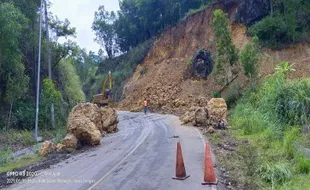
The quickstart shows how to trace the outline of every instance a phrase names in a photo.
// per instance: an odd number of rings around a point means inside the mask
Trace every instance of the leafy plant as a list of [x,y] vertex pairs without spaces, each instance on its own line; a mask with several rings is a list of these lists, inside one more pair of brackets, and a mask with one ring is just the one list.
[[221,93],[218,91],[214,91],[212,95],[214,99],[215,98],[221,98]]
[[231,107],[237,102],[237,100],[241,98],[242,94],[242,90],[239,84],[232,84],[234,85],[230,85],[227,90],[225,95],[224,98],[228,106]]
[[247,43],[243,50],[242,50],[240,54],[240,58],[239,58],[243,66],[245,75],[251,78],[256,78],[258,74],[258,70],[259,54],[257,43],[258,39],[257,37],[254,37],[251,42]]

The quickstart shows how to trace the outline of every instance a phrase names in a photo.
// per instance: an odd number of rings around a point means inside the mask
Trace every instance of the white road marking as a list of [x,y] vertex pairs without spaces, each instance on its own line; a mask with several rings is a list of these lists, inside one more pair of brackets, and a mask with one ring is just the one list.
[[111,169],[101,178],[95,183],[90,187],[86,190],[91,190],[98,185],[106,178],[125,161],[128,157],[132,155],[136,149],[138,149],[140,145],[144,142],[150,133],[152,131],[150,127],[148,127],[148,131],[146,132],[144,133],[146,134],[140,135],[144,137],[143,138],[129,153],[117,164]]
[[202,141],[202,142],[205,149],[205,140],[200,131],[196,128],[193,129],[197,132],[199,136]]

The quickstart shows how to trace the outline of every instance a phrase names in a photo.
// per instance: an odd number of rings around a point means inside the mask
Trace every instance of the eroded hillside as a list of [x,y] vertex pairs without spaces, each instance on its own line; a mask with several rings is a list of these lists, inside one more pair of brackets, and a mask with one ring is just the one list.
[[[215,43],[212,26],[212,14],[215,9],[223,7],[220,5],[216,4],[211,7],[201,12],[195,14],[185,19],[175,26],[170,28],[159,36],[142,64],[138,66],[134,74],[124,88],[124,100],[120,103],[119,107],[123,109],[135,111],[141,110],[145,98],[150,101],[150,105],[153,110],[160,111],[167,113],[182,114],[188,108],[195,105],[205,104],[207,99],[211,98],[213,94],[223,88],[215,82],[215,78],[211,75],[204,79],[193,77],[190,73],[190,69],[191,65],[189,63],[193,55],[199,50],[203,49],[211,52],[214,60],[215,56]],[[272,73],[276,63],[280,61],[287,61],[295,64],[296,72],[291,74],[290,78],[309,77],[310,64],[308,64],[310,60],[310,44],[299,44],[280,50],[263,49],[261,57],[260,75],[264,77]],[[240,50],[250,39],[247,35],[245,26],[236,23],[231,19],[231,32],[233,41]],[[233,82],[243,88],[247,80],[240,69],[237,79]],[[230,6],[227,11],[230,18],[235,18],[237,6]]]

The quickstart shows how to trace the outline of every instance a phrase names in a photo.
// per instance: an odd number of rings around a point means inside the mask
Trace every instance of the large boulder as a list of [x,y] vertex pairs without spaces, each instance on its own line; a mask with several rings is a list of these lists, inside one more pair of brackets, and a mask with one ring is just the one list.
[[40,149],[39,150],[39,154],[44,156],[48,154],[56,151],[57,149],[55,144],[51,141],[44,141],[41,145]]
[[102,125],[102,121],[100,109],[97,105],[90,103],[81,103],[74,107],[69,115],[68,121],[73,120],[76,118],[88,118],[97,128],[101,133],[103,132]]
[[96,126],[89,118],[85,117],[78,117],[74,118],[70,118],[70,120],[68,120],[68,124],[67,126],[68,132],[73,134],[78,140],[82,145],[89,145],[93,146],[95,145],[99,145],[101,140],[101,135],[102,135]]
[[208,102],[207,107],[209,115],[209,124],[216,127],[219,123],[226,122],[227,114],[227,105],[224,99],[222,98],[213,98]]
[[195,126],[206,126],[208,123],[208,110],[204,107],[191,107],[184,115],[180,117],[181,122],[184,124],[190,123],[194,125]]
[[211,73],[213,69],[213,65],[214,63],[212,59],[211,54],[209,51],[205,50],[201,50],[197,52],[192,59],[192,71],[194,75],[204,78],[207,78]]
[[118,130],[117,127],[118,122],[119,122],[116,110],[109,108],[101,108],[100,110],[101,114],[102,126],[102,130],[108,133],[115,132]]
[[64,146],[60,149],[67,151],[68,152],[72,152],[78,148],[78,141],[76,137],[71,133],[68,133],[64,138],[61,143]]
[[68,121],[73,120],[77,118],[88,118],[96,127],[100,132],[102,136],[106,133],[117,131],[118,117],[118,116],[115,109],[109,108],[100,108],[96,105],[91,103],[83,103],[74,107],[70,113]]

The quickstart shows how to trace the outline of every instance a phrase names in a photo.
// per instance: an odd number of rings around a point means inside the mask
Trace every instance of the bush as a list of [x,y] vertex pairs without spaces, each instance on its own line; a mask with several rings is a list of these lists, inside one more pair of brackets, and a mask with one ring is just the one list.
[[309,79],[305,79],[300,81],[291,82],[284,86],[277,96],[276,109],[277,115],[279,119],[280,120],[290,125],[302,125],[306,124],[310,122],[310,81]]
[[273,16],[268,16],[266,17],[262,20],[253,25],[250,29],[250,33],[255,36],[257,36],[260,40],[262,44],[262,45],[271,47],[275,48],[279,47],[284,44],[289,43],[293,41],[293,36],[290,32],[292,26],[287,25],[287,24],[281,15],[277,14],[279,15]]
[[249,135],[257,133],[263,130],[268,126],[264,120],[261,114],[253,109],[253,107],[249,104],[240,104],[235,107],[235,108],[232,113],[232,118],[231,122],[233,126],[237,126],[240,130],[241,128],[244,135]]
[[297,172],[305,174],[309,174],[310,172],[310,159],[307,158],[303,155],[301,154],[297,156],[297,160],[296,167]]
[[221,98],[221,93],[218,91],[214,91],[212,95],[214,99],[215,98]]
[[285,155],[290,159],[294,158],[294,155],[296,151],[295,148],[294,143],[297,138],[299,131],[299,129],[298,128],[294,128],[286,132],[284,136],[283,147]]
[[224,98],[228,106],[231,107],[237,102],[237,100],[241,98],[242,94],[242,90],[239,84],[234,84],[230,86],[229,86],[226,92],[226,96],[225,94]]
[[140,72],[141,75],[143,75],[147,73],[148,71],[148,69],[147,68],[143,68]]
[[265,163],[258,168],[257,172],[261,179],[269,183],[272,183],[273,187],[276,184],[282,184],[289,180],[292,176],[292,174],[289,168],[289,165],[285,163]]

